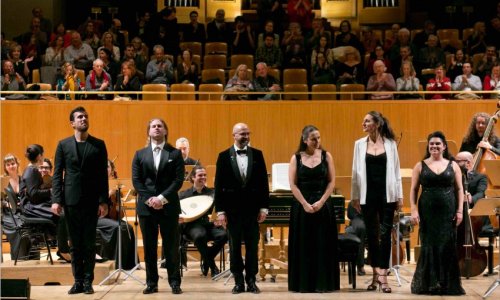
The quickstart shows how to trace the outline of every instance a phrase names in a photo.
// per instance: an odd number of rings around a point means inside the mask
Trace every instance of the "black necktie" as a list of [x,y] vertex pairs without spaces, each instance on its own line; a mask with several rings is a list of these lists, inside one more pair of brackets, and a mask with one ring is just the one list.
[[247,150],[245,149],[243,150],[238,150],[235,152],[239,155],[245,154],[246,155],[247,154]]

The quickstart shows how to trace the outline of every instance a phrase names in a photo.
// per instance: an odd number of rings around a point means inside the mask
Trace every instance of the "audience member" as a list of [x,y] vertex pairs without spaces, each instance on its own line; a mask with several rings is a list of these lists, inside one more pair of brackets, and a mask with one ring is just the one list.
[[[444,68],[442,64],[438,64],[435,68],[435,77],[430,79],[427,83],[426,88],[427,91],[437,91],[435,92],[444,91],[451,91],[451,83],[449,78],[444,75]],[[448,94],[444,94],[437,93],[433,94],[429,97],[433,100],[441,100],[449,98],[451,96]]]
[[49,37],[51,33],[52,29],[52,24],[51,20],[48,19],[43,17],[43,12],[41,8],[39,7],[34,7],[32,10],[32,17],[34,18],[38,18],[40,22],[40,30],[46,33],[46,36]]
[[275,40],[275,34],[269,32],[265,34],[265,40],[263,46],[259,46],[256,51],[255,55],[255,59],[257,63],[262,61],[273,68],[281,68],[283,60],[283,55],[281,49],[276,45]]
[[115,47],[115,43],[113,39],[114,37],[112,33],[108,31],[109,32],[104,32],[101,38],[101,48],[100,46],[97,50],[98,53],[101,49],[105,48],[109,50],[112,54],[109,58],[115,61],[115,62],[119,62],[120,60],[120,48],[116,46]]
[[[104,69],[104,62],[100,59],[96,59],[93,63],[93,70],[90,71],[86,79],[85,90],[93,92],[100,91],[113,91],[112,79],[110,75]],[[110,94],[87,94],[87,99],[108,100],[112,99],[114,97]]]
[[495,46],[490,45],[486,47],[486,53],[476,67],[477,67],[477,75],[482,78],[483,78],[487,75],[491,74],[491,70],[494,65],[497,64],[498,59],[496,50]]
[[92,49],[89,45],[82,42],[80,34],[76,32],[73,32],[71,37],[72,37],[71,45],[66,48],[64,53],[65,61],[73,64],[77,69],[81,69],[87,71],[89,71],[91,68],[93,60],[95,60],[95,56]]
[[[392,75],[386,72],[387,70],[382,60],[374,61],[373,67],[374,71],[374,75],[369,78],[366,89],[368,91],[382,92],[383,91],[396,91],[396,84]],[[393,99],[393,94],[384,94],[376,93],[370,95],[370,99],[375,100],[380,100]]]
[[288,12],[288,16],[289,22],[296,22],[300,24],[302,28],[303,28],[307,31],[311,29],[312,25],[312,19],[314,18],[314,14],[312,10],[313,6],[310,0],[288,0],[287,8]]
[[256,95],[257,100],[279,100],[280,95],[271,92],[278,92],[282,90],[280,85],[279,78],[276,78],[268,73],[268,68],[269,68],[265,62],[259,62],[256,66],[256,75],[253,84],[256,92],[264,92],[264,94]]
[[[402,63],[400,72],[402,77],[397,78],[396,83],[396,90],[399,91],[410,92],[419,91],[420,84],[419,80],[416,76],[416,72],[411,61],[406,61]],[[402,94],[396,95],[396,99],[421,99],[422,97],[418,94]]]
[[177,57],[180,52],[180,46],[179,48],[180,38],[180,30],[176,16],[176,12],[175,7],[169,7],[164,9],[160,12],[162,17],[160,23],[160,27],[164,29],[165,34],[162,40],[158,41],[164,48],[164,53],[172,55],[173,57]]
[[283,51],[288,51],[291,45],[294,44],[300,44],[303,48],[304,46],[304,36],[302,35],[301,26],[299,23],[295,22],[290,22],[289,25],[289,30],[284,32],[284,36],[282,40],[281,45],[285,50]]
[[100,36],[94,23],[92,20],[88,20],[82,27],[83,27],[83,31],[81,32],[81,36],[84,43],[90,46],[94,53],[94,55],[97,55],[97,50],[100,46],[101,41],[99,37]]
[[374,34],[373,29],[372,29],[368,27],[364,27],[362,31],[362,44],[366,53],[373,53],[375,50],[377,46],[382,46],[381,43],[380,39]]
[[[112,21],[111,26],[108,31],[113,35],[112,41],[120,50],[124,49],[124,48],[126,44],[125,35],[122,33],[121,28],[122,24],[120,20],[116,18],[115,17]],[[116,60],[119,61],[119,60],[120,59]]]
[[198,66],[193,60],[193,55],[191,50],[187,49],[182,52],[182,60],[177,66],[177,82],[182,83],[190,83],[198,85],[198,81],[199,71]]
[[[22,76],[15,72],[13,64],[10,60],[2,60],[2,76],[0,76],[0,81],[1,91],[25,91],[26,87],[25,81]],[[4,93],[2,93],[2,97],[6,97],[6,99],[10,99],[14,100],[19,99],[26,99],[25,95],[19,94],[7,95]]]
[[312,49],[318,46],[320,42],[321,38],[326,37],[328,46],[332,44],[331,32],[326,30],[324,27],[324,23],[322,19],[320,18],[315,18],[312,23],[312,30],[307,34],[306,39],[306,45],[308,49]]
[[241,93],[243,92],[254,91],[254,87],[252,82],[249,77],[248,67],[244,64],[240,64],[236,69],[233,77],[229,79],[227,84],[225,88],[225,92],[238,92],[241,94],[229,94],[225,95],[225,100],[250,100],[250,95]]
[[56,38],[60,36],[63,37],[63,42],[64,48],[68,47],[71,43],[71,35],[68,31],[67,33],[64,24],[65,23],[59,23],[54,29],[50,36],[50,42],[53,42]]
[[133,44],[128,44],[125,49],[124,54],[124,58],[123,56],[122,62],[130,59],[134,60],[134,62],[136,66],[137,71],[143,72],[143,76],[145,74],[147,65],[145,61],[143,56],[139,55],[137,55],[136,50]]
[[235,18],[235,30],[233,34],[232,45],[232,54],[254,54],[255,48],[255,37],[250,25],[246,24],[243,16],[239,16]]
[[[410,38],[410,31],[406,28],[402,28],[398,31],[398,35],[397,42],[393,44],[393,45],[390,50],[389,57],[391,61],[391,63],[400,59],[401,59],[400,54],[400,48],[404,46],[408,46],[410,50],[409,53],[412,55],[416,55],[419,53],[413,43],[411,43]],[[392,65],[395,67],[399,67],[401,65],[396,65],[393,63]]]
[[334,59],[334,55],[333,51],[330,47],[330,42],[329,44],[328,36],[325,34],[320,37],[318,42],[316,46],[312,49],[311,58],[311,68],[315,66],[317,62],[317,55],[321,53],[322,53],[326,61],[329,66],[333,66]]
[[265,38],[266,34],[271,33],[269,34],[273,34],[274,38],[274,45],[278,47],[280,46],[280,38],[279,34],[277,34],[275,30],[275,26],[272,20],[268,20],[265,24],[264,29],[264,31],[258,34],[257,43],[257,48],[264,46]]
[[484,22],[480,21],[479,21],[474,24],[474,30],[472,34],[468,38],[466,42],[467,52],[471,58],[474,54],[479,53],[484,53],[486,50],[487,45],[486,42],[486,27]]
[[144,43],[143,43],[141,38],[139,37],[134,37],[131,42],[134,47],[136,54],[137,55],[142,56],[145,63],[147,63],[149,60],[149,50],[148,46]]
[[60,67],[64,62],[64,40],[63,36],[58,36],[52,41],[51,41],[50,45],[46,50],[44,60],[45,58],[44,64],[47,66],[52,66],[56,68],[60,68]]
[[324,54],[320,52],[316,57],[316,61],[312,67],[312,84],[330,84],[334,83],[334,73]]
[[493,67],[491,71],[491,74],[485,76],[483,83],[483,89],[486,91],[494,91],[496,92],[491,94],[490,93],[489,98],[496,99],[500,98],[500,66],[497,62]]
[[[257,4],[258,17],[259,21],[259,31],[269,32],[266,28],[269,22],[273,22],[273,30],[269,31],[281,35],[283,29],[282,25],[283,23],[284,11],[282,5],[285,2],[282,0],[260,0]],[[279,38],[275,40],[279,43]]]
[[113,54],[111,52],[108,48],[101,48],[98,52],[98,58],[103,62],[103,66],[104,70],[105,71],[111,76],[112,82],[116,82],[118,74],[119,74],[120,70],[120,66],[116,61],[112,59]]
[[159,45],[155,45],[153,48],[154,58],[148,63],[146,71],[146,79],[148,83],[156,83],[165,84],[168,86],[173,83],[174,76],[172,63],[165,55],[163,46]]
[[22,47],[19,44],[13,43],[10,47],[9,55],[8,56],[13,65],[15,72],[21,76],[22,76],[24,81],[28,81],[30,72],[30,70],[28,66],[28,63],[32,61],[34,57],[29,57],[24,60],[21,59],[21,51]]
[[351,23],[347,20],[343,20],[339,25],[340,29],[340,34],[337,35],[335,39],[335,47],[347,46],[351,46],[355,48],[359,51],[360,55],[365,53],[364,47],[358,38],[352,31]]
[[469,62],[468,58],[464,55],[464,51],[460,49],[455,52],[455,54],[451,57],[450,64],[450,65],[446,73],[447,74],[449,78],[455,78],[461,74],[462,74],[462,70],[464,62]]
[[206,39],[205,25],[201,23],[198,22],[198,12],[196,11],[191,11],[189,15],[190,19],[189,23],[184,25],[182,32],[183,34],[183,41],[186,42],[198,42],[204,44]]
[[[478,91],[482,90],[482,86],[481,79],[477,76],[472,74],[472,68],[470,63],[464,63],[462,68],[463,74],[456,77],[452,87],[454,91],[461,91],[465,92],[474,91]],[[455,98],[460,99],[478,99],[481,97],[473,93],[461,93],[456,95],[455,94]]]
[[285,68],[307,68],[306,52],[303,46],[303,44],[297,42],[290,45],[289,45],[285,54],[284,67]]
[[[61,67],[60,73],[56,79],[56,91],[66,91],[71,92],[80,91],[81,83],[77,73],[73,64],[69,62],[65,62]],[[71,100],[75,100],[76,97],[74,93],[68,93],[64,94],[58,94],[59,99]]]
[[[135,64],[132,60],[128,60],[123,62],[121,66],[121,73],[118,77],[114,89],[116,91],[139,92],[142,90],[142,86],[136,70]],[[136,93],[128,93],[124,96],[129,98],[138,100],[141,97]]]
[[397,43],[398,39],[398,33],[401,28],[399,24],[396,23],[391,25],[391,36],[385,36],[384,45],[384,51],[386,52],[390,52],[390,50],[395,43]]
[[230,45],[231,35],[231,30],[229,26],[225,21],[225,11],[222,9],[218,9],[216,12],[215,18],[207,24],[207,42],[224,42]]
[[361,84],[364,82],[363,77],[364,79],[363,69],[359,53],[356,49],[352,48],[347,48],[344,52],[344,61],[337,62],[335,66],[335,73],[337,77],[337,86],[339,87],[343,84]]
[[[417,48],[415,49],[419,50],[423,48],[427,45],[429,38],[430,35],[436,35],[436,28],[435,23],[431,20],[426,20],[424,23],[424,29],[413,37],[412,44]],[[437,44],[439,47],[439,42]]]
[[427,45],[420,49],[418,56],[418,69],[420,70],[428,68],[434,68],[438,64],[445,64],[446,60],[444,52],[438,45],[438,37],[432,33],[428,35]]
[[376,46],[374,52],[372,52],[370,58],[366,67],[366,76],[368,77],[374,74],[373,71],[373,65],[375,61],[379,60],[383,61],[387,69],[387,72],[392,73],[394,78],[397,78],[399,74],[399,70],[394,71],[393,73],[393,68],[391,67],[391,63],[387,56],[385,55],[385,51],[381,45],[377,45],[379,46]]

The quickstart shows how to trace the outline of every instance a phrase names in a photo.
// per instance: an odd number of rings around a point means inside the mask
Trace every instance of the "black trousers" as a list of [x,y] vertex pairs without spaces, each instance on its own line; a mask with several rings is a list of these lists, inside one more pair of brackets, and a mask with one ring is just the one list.
[[91,206],[77,205],[75,206],[65,206],[65,214],[70,243],[71,241],[70,251],[72,258],[72,269],[75,282],[92,282],[94,278],[95,256],[96,228],[98,216],[98,206]]
[[366,232],[368,240],[368,250],[371,261],[371,267],[378,267],[382,269],[389,269],[389,262],[391,251],[391,236],[393,225],[394,212],[397,206],[397,202],[393,203],[388,203],[385,201],[379,201],[375,203],[370,203],[361,206],[366,228]]
[[[255,282],[258,271],[258,245],[260,236],[259,231],[259,226],[257,220],[257,215],[227,215],[227,228],[229,237],[230,259],[230,269],[235,278],[235,284],[243,284],[243,269],[245,272],[245,282]],[[241,249],[242,242],[245,242],[245,263],[243,260]]]
[[[209,263],[213,261],[215,257],[219,252],[227,241],[227,234],[225,230],[221,227],[217,227],[211,222],[201,220],[198,222],[195,221],[191,223],[183,224],[181,228],[182,233],[190,240],[194,243],[200,253],[201,257],[204,262]],[[206,246],[209,241],[213,241],[213,245],[210,247]]]
[[158,230],[162,238],[162,248],[168,275],[168,281],[171,286],[180,286],[181,280],[179,266],[179,246],[180,236],[178,226],[178,216],[165,216],[162,211],[152,213],[150,216],[139,216],[139,221],[144,243],[144,257],[146,269],[146,285],[157,286],[159,277],[157,263],[158,257],[157,253],[158,243]]
[[350,226],[348,226],[345,230],[346,233],[350,233],[355,235],[359,238],[361,242],[359,246],[358,256],[357,257],[356,264],[358,268],[363,267],[365,262],[364,259],[365,259],[364,254],[365,247],[366,227],[363,218],[359,217],[356,217],[350,221]]

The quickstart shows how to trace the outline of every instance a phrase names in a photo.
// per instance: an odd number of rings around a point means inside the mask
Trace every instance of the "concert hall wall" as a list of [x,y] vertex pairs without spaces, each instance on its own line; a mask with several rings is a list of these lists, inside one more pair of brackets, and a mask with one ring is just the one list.
[[105,140],[110,160],[116,157],[117,172],[121,178],[129,178],[131,174],[131,161],[136,150],[146,145],[146,124],[151,118],[158,117],[165,119],[169,128],[169,142],[175,144],[176,139],[183,136],[190,140],[192,158],[201,160],[203,165],[215,164],[218,153],[233,144],[232,127],[236,122],[246,122],[251,130],[251,145],[263,150],[269,173],[272,163],[288,162],[298,145],[301,129],[308,124],[314,124],[320,129],[322,146],[333,154],[337,176],[350,176],[354,141],[363,136],[361,121],[369,110],[379,110],[389,119],[398,139],[402,136],[399,151],[402,168],[411,168],[422,158],[417,145],[419,140],[424,140],[431,131],[442,130],[449,140],[455,140],[459,147],[473,114],[482,110],[491,114],[496,111],[496,100],[473,101],[320,101],[232,102],[154,102],[43,101],[0,101],[1,121],[1,156],[12,152],[22,160],[21,168],[26,167],[27,161],[23,155],[27,145],[34,143],[44,145],[46,157],[53,159],[58,140],[73,134],[69,122],[69,113],[75,106],[83,105],[90,114],[90,134]]

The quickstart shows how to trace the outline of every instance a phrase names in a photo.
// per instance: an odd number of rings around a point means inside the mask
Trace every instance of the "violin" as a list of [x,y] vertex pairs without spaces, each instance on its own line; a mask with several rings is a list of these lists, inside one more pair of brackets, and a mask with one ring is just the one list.
[[121,197],[121,195],[118,195],[118,190],[114,189],[110,189],[110,197],[109,197],[111,204],[110,204],[107,217],[111,219],[116,220],[123,218],[125,216],[125,212],[122,208],[121,213],[119,216],[120,207],[119,209],[119,203],[117,197]]

